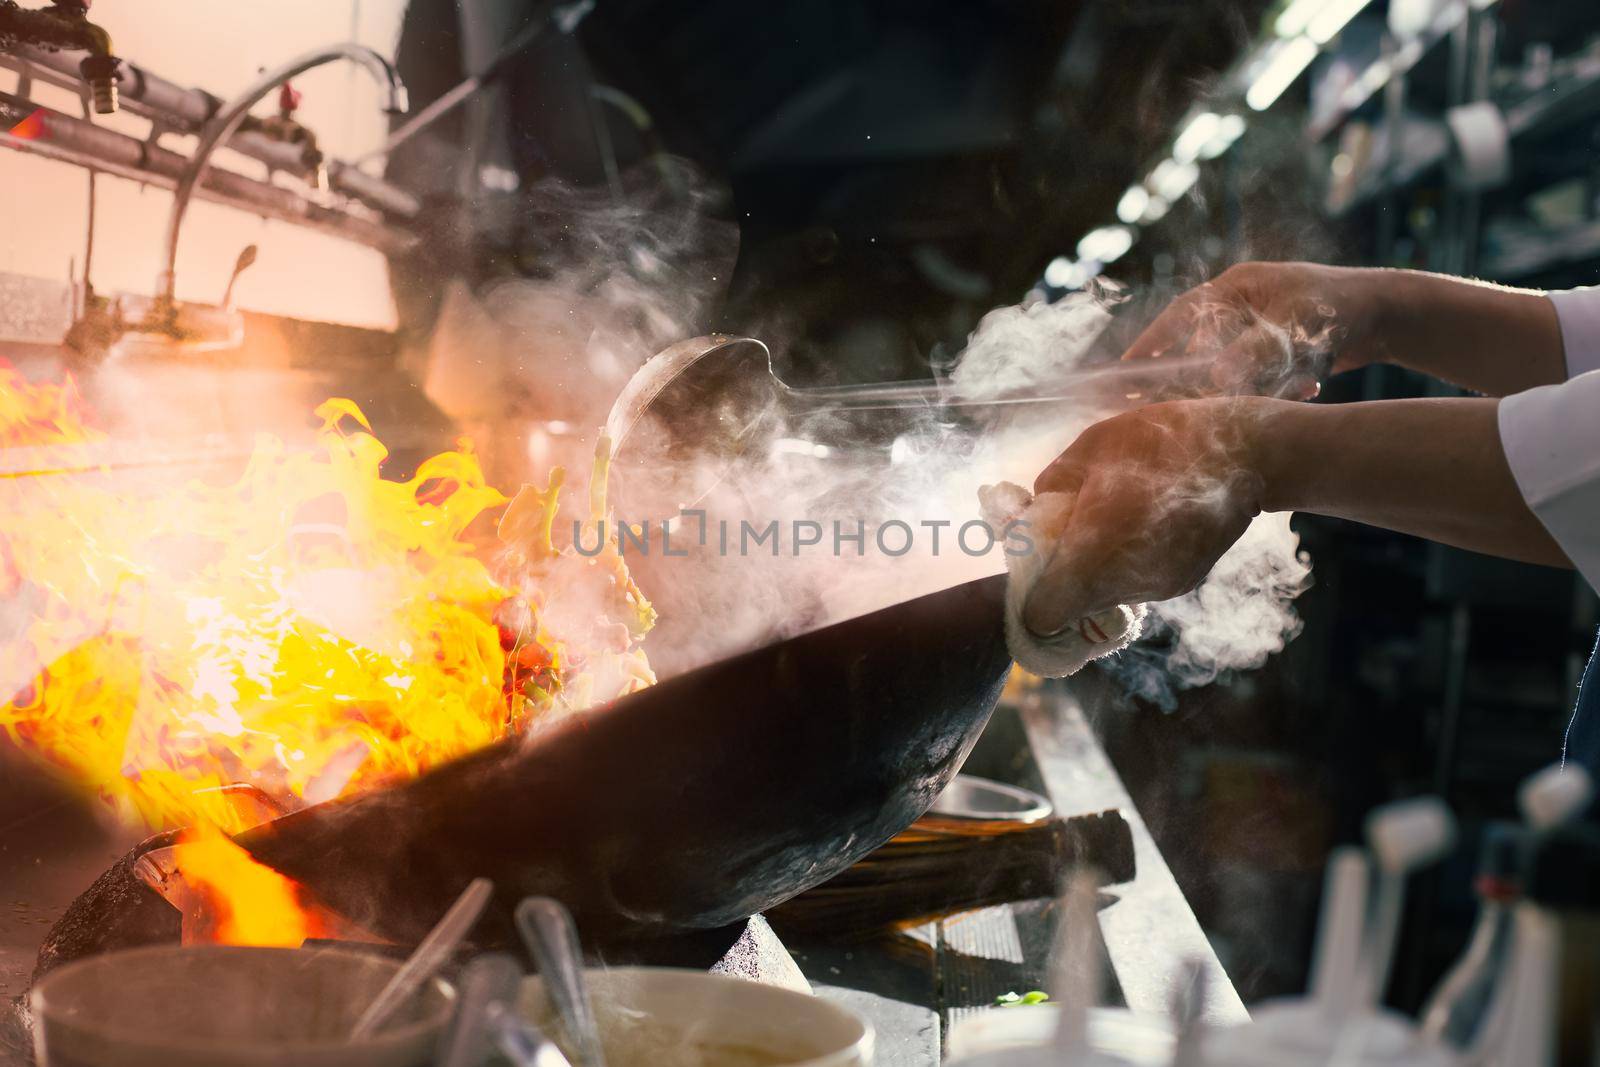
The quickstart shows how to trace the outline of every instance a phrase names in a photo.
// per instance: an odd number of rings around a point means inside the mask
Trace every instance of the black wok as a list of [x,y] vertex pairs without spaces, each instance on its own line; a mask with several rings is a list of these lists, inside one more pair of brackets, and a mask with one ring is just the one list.
[[970,582],[691,671],[527,739],[503,742],[395,788],[312,807],[246,832],[239,840],[256,858],[304,884],[332,907],[378,933],[405,943],[419,938],[474,876],[488,876],[498,887],[490,915],[506,935],[511,907],[526,894],[555,895],[574,912],[586,940],[602,942],[720,927],[780,903],[844,870],[922,815],[958,768],[992,712],[1010,665],[1002,630],[1003,576]]

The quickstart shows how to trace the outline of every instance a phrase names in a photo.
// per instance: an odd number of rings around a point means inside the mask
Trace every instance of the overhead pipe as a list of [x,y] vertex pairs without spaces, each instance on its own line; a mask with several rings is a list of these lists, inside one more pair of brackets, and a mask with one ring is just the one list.
[[[224,102],[205,90],[184,88],[124,59],[117,73],[122,109],[180,133],[197,133],[222,109]],[[328,168],[330,187],[373,208],[406,221],[417,217],[422,209],[419,199],[407,191],[344,162],[329,161]],[[13,55],[0,55],[0,64],[28,69],[36,78],[77,93],[83,84],[76,56],[66,53],[19,47]],[[225,141],[228,148],[273,169],[302,174],[308,167],[301,148],[248,129],[240,129]]]
[[[191,168],[189,157],[6,93],[0,93],[0,117],[13,120],[5,127],[13,133],[0,133],[2,146],[167,189],[176,189]],[[383,222],[319,204],[294,191],[224,169],[210,168],[193,195],[251,213],[315,229],[392,254],[401,254],[415,247],[416,236]]]
[[183,223],[191,197],[211,168],[211,159],[216,149],[237,131],[252,107],[283,84],[307,71],[342,59],[354,62],[373,76],[385,93],[384,111],[398,115],[409,109],[406,89],[395,68],[381,55],[371,48],[353,43],[342,43],[306,53],[261,76],[224,107],[204,128],[187,169],[177,185],[167,227],[164,265],[157,283],[158,300],[169,311],[175,308],[175,269]]

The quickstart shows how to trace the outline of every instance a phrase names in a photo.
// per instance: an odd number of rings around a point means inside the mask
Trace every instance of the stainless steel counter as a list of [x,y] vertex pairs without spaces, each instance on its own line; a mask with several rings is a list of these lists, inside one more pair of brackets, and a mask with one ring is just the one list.
[[1206,1018],[1219,1026],[1247,1021],[1247,1012],[1141,816],[1085,719],[1082,707],[1068,694],[1038,698],[1021,711],[1032,751],[1048,794],[1062,816],[1119,808],[1131,827],[1138,873],[1133,882],[1107,890],[1117,900],[1100,912],[1101,928],[1110,960],[1128,1007],[1138,1011],[1166,1013],[1173,980],[1187,960],[1199,960],[1207,970],[1209,998]]

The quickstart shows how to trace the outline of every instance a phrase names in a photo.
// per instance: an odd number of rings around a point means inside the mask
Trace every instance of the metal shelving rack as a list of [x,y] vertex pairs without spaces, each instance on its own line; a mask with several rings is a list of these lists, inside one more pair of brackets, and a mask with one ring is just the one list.
[[[1446,7],[1425,34],[1404,43],[1386,34],[1376,76],[1364,75],[1353,82],[1335,112],[1305,127],[1305,140],[1332,173],[1333,143],[1350,123],[1369,123],[1373,142],[1384,146],[1328,215],[1354,249],[1353,261],[1376,265],[1417,267],[1507,283],[1562,287],[1600,282],[1600,219],[1595,196],[1600,157],[1591,138],[1600,130],[1600,9],[1594,10],[1589,41],[1562,57],[1539,49],[1540,64],[1507,55],[1507,15],[1498,5],[1461,2]],[[1577,577],[1428,544],[1419,555],[1424,593],[1418,662],[1401,689],[1385,698],[1424,707],[1432,757],[1431,789],[1447,797],[1471,822],[1504,813],[1516,780],[1556,754],[1597,618],[1595,596]],[[1509,162],[1501,182],[1472,181],[1446,118],[1451,108],[1492,102],[1504,123]],[[1450,917],[1459,907],[1442,882],[1436,892],[1418,894],[1410,926],[1415,947],[1396,990],[1401,1001],[1417,997],[1431,980],[1429,955],[1456,940]],[[1535,226],[1525,204],[1541,188],[1576,178],[1586,186],[1582,215],[1558,228]],[[1368,397],[1458,392],[1413,375],[1373,373],[1366,384]]]

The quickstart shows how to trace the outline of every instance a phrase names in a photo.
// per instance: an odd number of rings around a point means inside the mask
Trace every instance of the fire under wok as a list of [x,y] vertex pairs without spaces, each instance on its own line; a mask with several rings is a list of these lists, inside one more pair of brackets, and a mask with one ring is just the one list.
[[992,577],[934,593],[690,671],[529,737],[502,742],[397,787],[314,806],[257,827],[238,839],[257,859],[303,884],[330,907],[378,934],[406,943],[420,937],[473,877],[489,876],[497,887],[487,934],[509,936],[511,907],[528,893],[556,896],[573,911],[586,939],[605,942],[722,927],[784,901],[844,870],[924,814],[958,768],[990,716],[1011,664],[1002,633],[1003,577]]

